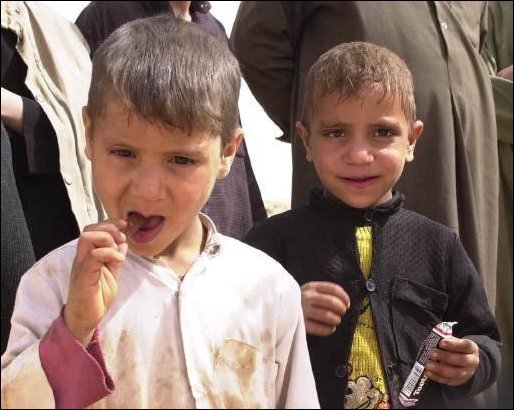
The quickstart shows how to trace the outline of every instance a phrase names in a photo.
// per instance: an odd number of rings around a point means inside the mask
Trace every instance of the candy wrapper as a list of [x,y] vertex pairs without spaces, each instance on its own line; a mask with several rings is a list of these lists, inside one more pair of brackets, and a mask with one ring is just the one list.
[[399,398],[402,405],[406,407],[411,407],[416,405],[427,379],[425,372],[425,366],[430,357],[432,350],[437,347],[441,339],[452,337],[452,327],[458,322],[442,322],[435,326],[427,338],[421,346],[418,352],[415,363],[400,393]]

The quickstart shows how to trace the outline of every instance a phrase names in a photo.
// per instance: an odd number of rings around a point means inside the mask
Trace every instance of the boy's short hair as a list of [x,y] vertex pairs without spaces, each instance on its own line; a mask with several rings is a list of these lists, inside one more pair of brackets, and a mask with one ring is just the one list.
[[412,125],[415,120],[416,110],[412,75],[406,64],[400,57],[390,50],[373,44],[362,42],[352,42],[339,44],[323,54],[311,68],[306,77],[302,120],[304,124],[309,125],[320,99],[329,94],[338,93],[342,101],[352,97],[365,96],[365,92],[378,90],[382,98],[399,98],[401,108],[408,122]]
[[157,121],[171,127],[178,127],[188,133],[195,131],[205,131],[221,136],[224,146],[239,123],[237,108],[241,79],[240,69],[237,61],[225,43],[196,24],[183,21],[167,14],[131,21],[117,29],[103,42],[94,55],[92,77],[88,99],[88,113],[93,121],[102,115],[109,98],[118,98],[132,110],[151,121]]

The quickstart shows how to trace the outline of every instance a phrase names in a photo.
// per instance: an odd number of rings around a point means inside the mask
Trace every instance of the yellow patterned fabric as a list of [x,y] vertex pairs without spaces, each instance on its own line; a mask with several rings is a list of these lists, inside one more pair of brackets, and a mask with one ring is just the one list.
[[[349,359],[349,363],[351,370],[344,404],[344,408],[390,408],[391,406],[379,348],[368,298],[366,296],[363,306],[363,311],[359,318],[353,341]],[[359,253],[360,266],[364,275],[367,279],[371,270],[372,254],[372,230],[370,226],[356,227],[356,241]]]

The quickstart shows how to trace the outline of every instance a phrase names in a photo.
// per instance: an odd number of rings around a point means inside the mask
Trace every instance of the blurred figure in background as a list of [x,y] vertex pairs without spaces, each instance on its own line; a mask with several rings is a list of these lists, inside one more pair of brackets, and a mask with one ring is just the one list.
[[513,3],[509,1],[488,1],[489,23],[483,55],[488,66],[492,84],[495,104],[498,136],[498,150],[500,173],[499,224],[497,284],[496,317],[502,337],[502,372],[498,380],[498,403],[500,408],[513,408],[512,384],[513,380],[513,358],[512,354],[513,340],[513,258],[512,254],[513,244],[513,93],[512,71],[513,67]]
[[91,71],[87,45],[81,34],[73,24],[45,5],[37,2],[24,2],[8,1],[2,3],[2,52],[2,120],[8,132],[12,151],[13,168],[36,259],[76,237],[84,226],[98,221],[98,212],[93,192],[90,166],[84,154],[85,139],[81,116],[82,106],[86,103]]
[[32,245],[25,218],[19,197],[12,166],[11,148],[7,132],[2,122],[1,130],[1,248],[1,354],[5,351],[10,331],[10,320],[13,309],[16,292],[22,274],[32,266],[35,261]]

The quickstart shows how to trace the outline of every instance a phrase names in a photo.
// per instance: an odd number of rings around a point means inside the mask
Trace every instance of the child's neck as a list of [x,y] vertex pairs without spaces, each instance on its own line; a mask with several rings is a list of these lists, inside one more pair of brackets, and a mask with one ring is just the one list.
[[181,278],[183,277],[198,258],[205,246],[207,235],[207,230],[198,217],[196,222],[189,233],[186,233],[178,242],[169,246],[162,254],[156,256],[152,259],[157,260],[170,268]]
[[190,1],[171,1],[169,2],[173,13],[176,17],[189,22],[193,19],[192,18],[189,10],[190,8]]
[[324,191],[323,189],[323,195],[331,201],[337,204],[342,204],[347,207],[352,209],[365,211],[368,209],[374,209],[379,207],[391,200],[393,198],[393,194],[391,190],[388,196],[378,203],[368,207],[360,208],[356,208],[350,205],[333,194],[329,191],[325,189]]

